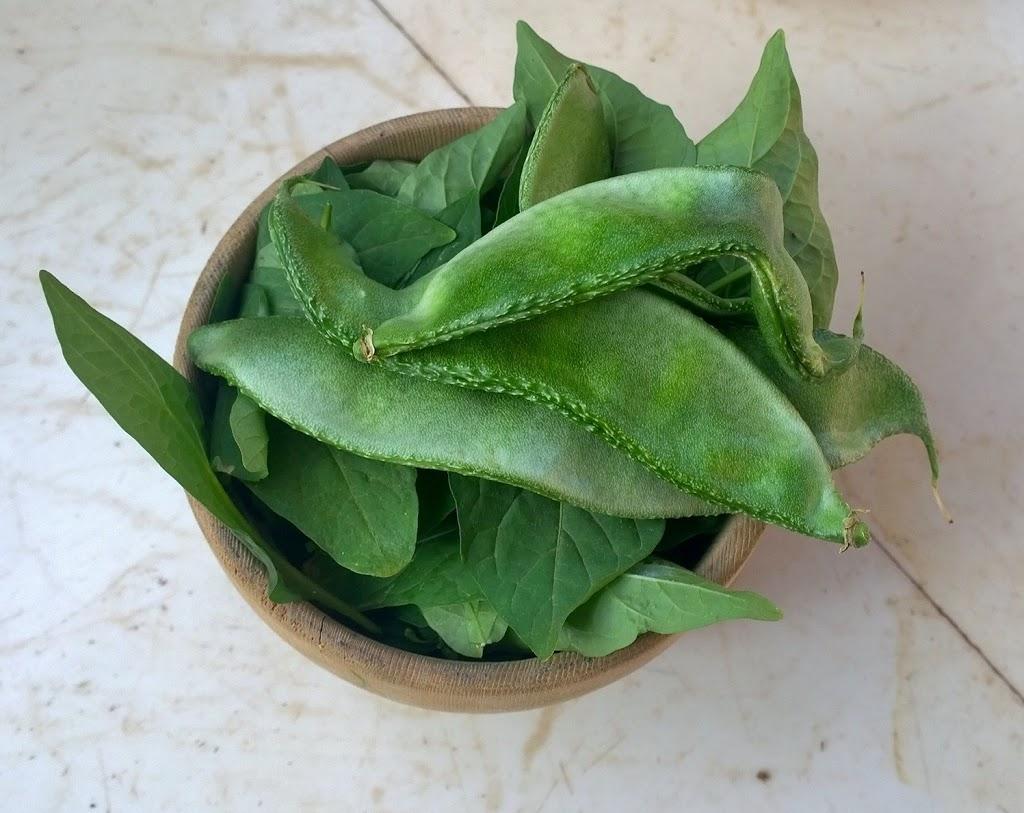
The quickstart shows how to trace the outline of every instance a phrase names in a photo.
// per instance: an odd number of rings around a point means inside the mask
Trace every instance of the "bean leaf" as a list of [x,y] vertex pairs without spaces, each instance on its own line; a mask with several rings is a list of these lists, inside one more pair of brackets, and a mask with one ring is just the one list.
[[399,160],[375,160],[365,169],[347,176],[347,183],[351,189],[366,189],[395,198],[402,184],[412,172],[416,165],[412,162]]
[[414,269],[420,259],[430,250],[449,243],[457,236],[451,228],[411,206],[370,190],[326,191],[294,198],[302,210],[315,222],[320,223],[325,205],[331,204],[330,231],[355,250],[364,273],[382,284],[395,288]]
[[[618,175],[658,168],[693,164],[696,157],[695,146],[670,108],[647,97],[635,86],[609,71],[588,65],[588,70],[602,97],[609,140],[613,147],[613,173]],[[550,98],[572,64],[579,61],[562,55],[525,23],[520,20],[517,24],[517,53],[513,91],[514,98],[527,106],[531,124],[537,125]]]
[[427,155],[403,182],[398,194],[399,200],[417,207],[428,214],[436,215],[474,190],[482,196],[493,187],[509,168],[526,140],[526,110],[522,104],[514,104],[484,126],[459,138]]
[[269,477],[246,485],[272,510],[292,523],[339,564],[357,573],[386,577],[395,574],[412,560],[417,534],[417,497],[415,487],[415,469],[397,464],[371,460],[328,446],[277,421],[270,421]]
[[504,181],[500,192],[492,228],[499,226],[519,213],[519,192],[522,173],[528,151],[525,147],[516,159],[509,174]]
[[216,470],[246,481],[256,481],[267,477],[267,433],[264,413],[256,404],[229,385],[223,383],[218,390],[212,417],[210,440],[210,460]]
[[570,615],[559,636],[558,649],[574,651],[589,657],[600,657],[628,646],[643,632],[673,634],[732,619],[779,620],[783,615],[771,602],[756,593],[730,590],[667,561],[652,558],[633,567],[610,583]]
[[459,556],[459,533],[452,529],[440,538],[417,546],[412,562],[397,575],[386,579],[361,576],[321,566],[321,578],[364,610],[412,605],[420,609],[426,621],[453,650],[468,657],[478,658],[482,656],[484,646],[499,640],[506,634],[507,626],[499,617],[492,604],[485,598],[467,566]]
[[473,190],[465,196],[451,204],[437,215],[437,220],[454,230],[456,237],[450,243],[431,250],[420,260],[411,274],[402,283],[410,284],[454,257],[465,248],[480,238],[482,233],[481,213],[479,195],[477,191]]
[[[779,30],[766,45],[759,68],[745,96],[733,113],[697,144],[697,163],[707,165],[725,164],[750,167],[767,173],[776,183],[784,200],[783,215],[786,249],[795,260],[808,284],[816,328],[826,328],[830,322],[838,276],[835,253],[829,229],[820,208],[818,192],[818,158],[803,128],[801,95],[790,64],[783,33]],[[722,266],[726,274],[730,266]]]
[[478,585],[499,613],[540,658],[552,655],[568,615],[597,591],[653,551],[664,530],[664,520],[627,520],[588,512],[514,487],[483,480],[452,475],[450,479],[456,502],[464,558]]
[[[322,190],[296,197],[293,186],[290,191],[300,209],[315,223],[322,223],[326,206],[331,205],[329,230],[349,252],[353,252],[363,273],[382,284],[396,288],[416,270],[420,259],[433,250],[451,243],[457,233],[442,222],[426,215],[417,209],[379,193],[364,189]],[[278,251],[269,239],[258,249],[251,281],[264,287],[270,301],[271,312],[275,315],[301,315],[302,311],[289,286]],[[260,217],[261,225],[269,218],[269,203]]]
[[485,645],[497,642],[505,636],[508,626],[497,614],[493,606],[485,598],[422,609],[423,616],[432,629],[436,631],[443,641],[456,652],[469,658],[482,658]]

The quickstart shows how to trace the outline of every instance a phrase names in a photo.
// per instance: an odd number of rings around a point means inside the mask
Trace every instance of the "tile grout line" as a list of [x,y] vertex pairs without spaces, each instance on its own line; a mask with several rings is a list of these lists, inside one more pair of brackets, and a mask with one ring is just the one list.
[[470,106],[474,106],[474,102],[426,50],[392,14],[386,9],[380,0],[368,0],[379,12],[408,42],[443,80]]
[[876,529],[872,529],[872,536],[875,543],[892,563],[925,598],[932,607],[960,636],[965,642],[980,658],[1021,704],[1024,705],[1024,694],[967,633],[924,587],[922,583],[914,576],[882,541]]

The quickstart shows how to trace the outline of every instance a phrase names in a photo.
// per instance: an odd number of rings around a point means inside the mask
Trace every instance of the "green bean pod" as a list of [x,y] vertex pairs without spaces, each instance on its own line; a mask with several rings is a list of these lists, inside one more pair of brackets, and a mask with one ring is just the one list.
[[745,169],[686,167],[637,173],[588,184],[542,202],[512,218],[409,287],[397,292],[366,278],[354,263],[347,262],[339,243],[306,218],[295,202],[280,194],[270,211],[270,230],[292,286],[310,318],[330,337],[352,347],[357,357],[368,360],[414,350],[536,316],[682,271],[710,258],[735,255],[752,265],[752,310],[773,353],[787,369],[805,377],[820,377],[849,362],[855,354],[856,339],[824,349],[813,339],[810,301],[805,280],[782,244],[781,197],[768,176]]
[[579,186],[609,177],[611,173],[611,151],[606,130],[602,101],[584,66],[577,63],[572,65],[548,102],[538,124],[525,160],[520,181],[520,211],[524,211],[537,203]]
[[230,382],[270,414],[322,442],[369,458],[473,475],[508,483],[588,510],[632,518],[649,518],[716,514],[725,511],[678,489],[578,424],[541,405],[520,398],[472,390],[405,376],[360,362],[327,341],[306,319],[278,316],[271,319],[245,319],[202,326],[190,336],[189,351],[197,366]]
[[468,388],[515,395],[544,404],[580,423],[654,472],[697,497],[812,536],[843,543],[866,544],[869,535],[834,487],[828,465],[813,434],[789,401],[735,346],[695,315],[645,290],[627,291],[496,330],[464,337],[459,341],[381,359],[377,367]]

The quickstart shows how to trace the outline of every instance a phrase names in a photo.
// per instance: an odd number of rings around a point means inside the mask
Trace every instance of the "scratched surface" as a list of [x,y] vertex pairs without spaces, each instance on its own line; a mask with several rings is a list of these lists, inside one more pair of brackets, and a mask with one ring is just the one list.
[[[643,3],[566,3],[262,2],[94,3],[53,0],[0,6],[0,256],[5,302],[0,333],[0,562],[5,598],[0,614],[0,796],[11,810],[605,810],[683,807],[688,810],[1024,810],[1024,616],[1021,499],[1024,476],[1018,312],[1024,292],[1021,190],[1024,14],[1017,3],[855,3]],[[34,274],[45,266],[167,357],[190,285],[221,231],[270,179],[319,145],[374,121],[420,109],[509,99],[515,16],[524,16],[572,53],[615,68],[673,107],[698,138],[740,98],[768,33],[786,27],[812,136],[822,158],[823,195],[845,276],[836,320],[848,318],[856,296],[853,270],[867,272],[867,338],[910,369],[928,398],[945,463],[944,494],[958,522],[945,528],[931,506],[924,457],[913,441],[891,440],[842,478],[854,503],[871,507],[878,544],[840,556],[833,547],[771,531],[740,579],[783,605],[788,617],[775,626],[736,623],[692,634],[641,672],[589,697],[546,711],[487,717],[430,714],[377,700],[313,667],[261,625],[216,568],[177,490],[84,394],[59,357]]]

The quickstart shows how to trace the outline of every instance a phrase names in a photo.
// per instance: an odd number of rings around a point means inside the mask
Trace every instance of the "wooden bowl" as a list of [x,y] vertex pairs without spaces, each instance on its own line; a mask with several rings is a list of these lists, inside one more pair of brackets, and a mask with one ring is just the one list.
[[[414,654],[377,642],[331,618],[309,602],[274,604],[266,596],[266,578],[262,567],[225,526],[191,497],[190,504],[203,534],[231,581],[261,618],[286,641],[316,663],[352,683],[393,700],[430,709],[469,712],[502,712],[526,709],[564,701],[602,687],[642,666],[670,645],[676,636],[645,634],[628,647],[602,658],[587,658],[565,652],[544,661],[533,659],[495,663],[452,661]],[[461,108],[423,113],[386,121],[337,141],[300,162],[283,177],[314,171],[327,154],[343,165],[379,158],[418,160],[437,147],[486,123],[498,113],[497,108]],[[183,316],[174,357],[175,368],[194,383],[200,374],[187,357],[186,340],[195,328],[207,322],[216,288],[226,274],[240,281],[250,271],[254,256],[258,215],[279,188],[277,180],[247,207],[220,241],[198,279]],[[720,583],[729,585],[751,553],[765,526],[747,517],[737,516],[728,522],[697,567],[697,573]]]

